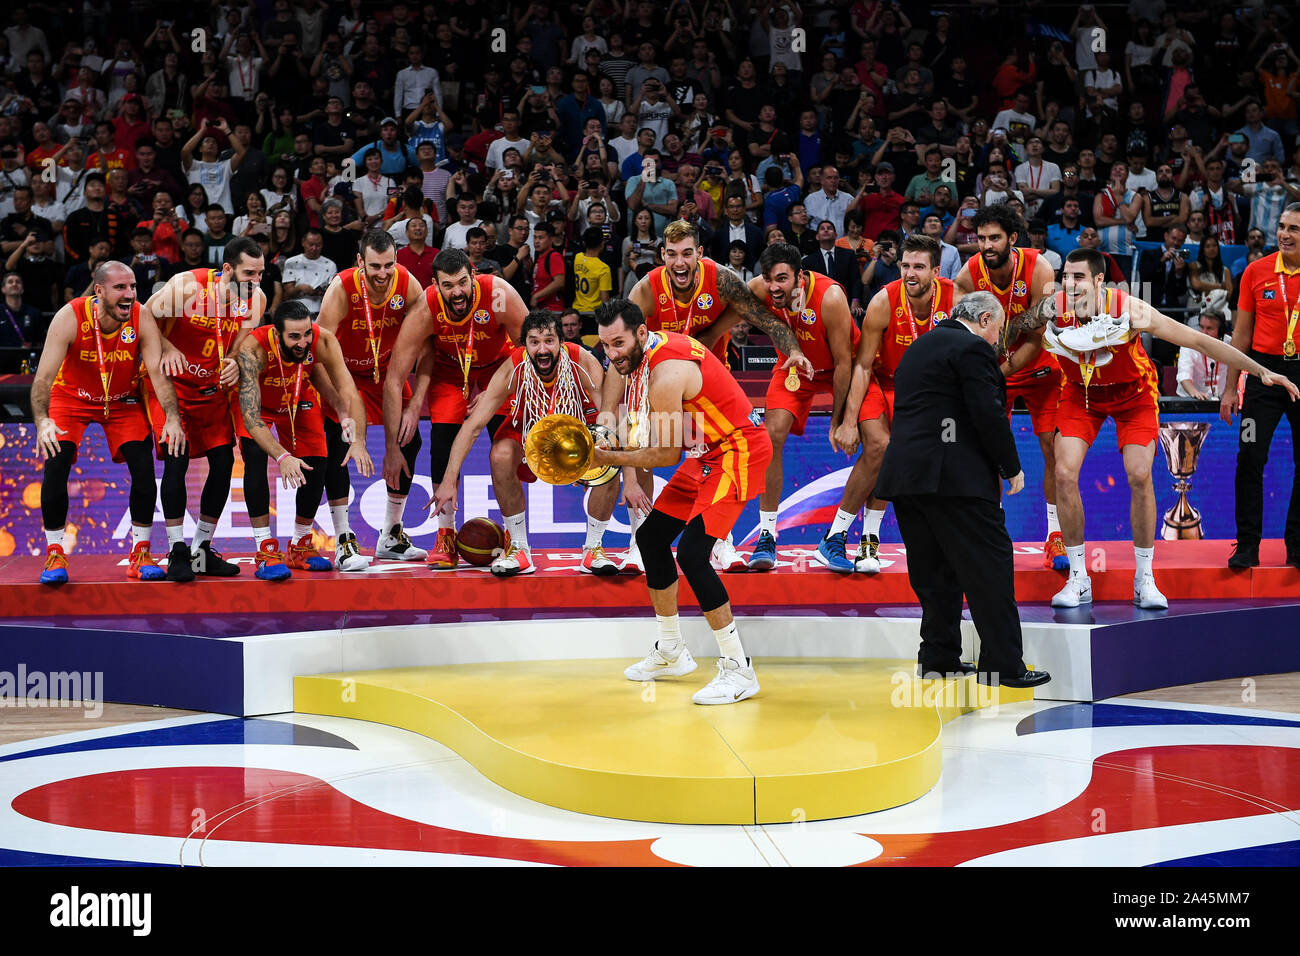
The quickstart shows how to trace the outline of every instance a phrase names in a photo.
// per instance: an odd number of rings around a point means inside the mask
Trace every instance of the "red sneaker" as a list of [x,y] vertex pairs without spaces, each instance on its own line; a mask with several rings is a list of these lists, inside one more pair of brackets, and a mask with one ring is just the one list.
[[1050,533],[1043,547],[1043,568],[1061,571],[1069,571],[1069,560],[1064,546],[1062,533],[1058,531]]
[[456,531],[452,528],[440,528],[437,533],[436,540],[427,560],[427,566],[432,570],[448,570],[456,568],[459,562],[459,555],[457,549]]
[[314,545],[312,534],[309,532],[290,545],[287,564],[289,568],[296,570],[319,571],[328,571],[333,570],[333,566],[329,559],[323,556]]
[[68,561],[65,553],[61,545],[52,544],[47,546],[47,558],[44,569],[40,578],[40,583],[50,585],[62,584],[68,582]]
[[142,541],[135,545],[132,550],[127,575],[128,579],[152,581],[165,579],[165,572],[152,557],[149,550],[149,543]]
[[291,572],[285,561],[284,555],[279,551],[277,539],[272,538],[262,541],[257,554],[257,568],[254,576],[261,580],[274,581],[288,580],[291,576]]

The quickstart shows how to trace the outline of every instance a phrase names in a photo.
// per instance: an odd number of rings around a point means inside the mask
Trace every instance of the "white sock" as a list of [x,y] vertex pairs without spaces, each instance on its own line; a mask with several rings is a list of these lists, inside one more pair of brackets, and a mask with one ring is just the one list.
[[680,632],[679,616],[674,614],[669,616],[656,616],[659,632],[659,638],[655,646],[670,659],[675,659],[685,644]]
[[608,519],[602,520],[593,518],[588,515],[587,522],[587,530],[585,548],[590,549],[602,546],[603,535],[608,523]]
[[178,543],[184,544],[183,523],[176,525],[166,525],[166,531],[168,540],[169,548]]
[[271,534],[269,525],[265,527],[253,527],[252,529],[255,546],[259,551],[263,542],[271,539]]
[[438,516],[438,527],[440,530],[447,529],[455,529],[455,513],[440,513]]
[[826,537],[830,537],[848,530],[851,524],[856,517],[856,513],[846,512],[838,508],[831,530]]
[[193,548],[197,551],[202,543],[206,542],[210,542],[215,531],[216,524],[212,522],[208,522],[201,520],[197,523],[197,528],[193,543]]
[[1152,566],[1154,551],[1154,547],[1148,548],[1140,548],[1135,546],[1134,549],[1136,568],[1135,569],[1135,577],[1139,579],[1147,575],[1152,574]]
[[764,511],[760,509],[760,533],[765,532],[772,535],[775,539],[777,531],[777,524],[779,511]]
[[304,522],[301,518],[296,518],[294,529],[294,541],[300,540],[304,536],[308,536],[312,533],[313,522],[310,520]]
[[152,528],[151,526],[141,527],[132,524],[132,549],[142,542],[148,545],[150,541]]
[[45,530],[45,534],[47,542],[47,547],[51,545],[57,545],[63,548],[64,544],[65,531],[62,527],[56,530]]
[[1060,528],[1056,505],[1050,503],[1046,505],[1048,535],[1060,532]]
[[863,534],[865,536],[874,534],[878,537],[885,513],[885,509],[877,510],[869,509],[865,511]]
[[524,550],[529,550],[526,528],[526,513],[522,512],[516,515],[504,517],[508,541]]
[[748,666],[746,657],[738,633],[737,625],[734,620],[724,628],[714,630],[715,635],[721,655],[729,658],[736,662],[742,667]]
[[384,523],[384,530],[386,534],[392,534],[394,526],[401,524],[406,500],[406,496],[396,495],[389,493],[387,499]]
[[1085,559],[1085,545],[1067,546],[1065,549],[1069,560],[1071,577],[1077,577],[1086,576]]
[[348,514],[348,504],[331,505],[330,509],[336,540],[349,533],[350,529]]
[[636,536],[637,530],[645,518],[638,513],[629,508],[628,513],[629,524],[631,531],[629,545],[629,549],[637,548]]

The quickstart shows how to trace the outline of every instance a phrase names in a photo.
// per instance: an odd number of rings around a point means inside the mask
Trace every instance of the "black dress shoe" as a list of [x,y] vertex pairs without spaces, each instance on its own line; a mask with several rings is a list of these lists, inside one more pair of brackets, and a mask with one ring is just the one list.
[[1235,569],[1244,569],[1259,566],[1259,547],[1257,543],[1253,545],[1237,542],[1232,555],[1228,558],[1227,567]]
[[999,684],[1003,686],[1020,689],[1035,687],[1047,683],[1051,678],[1049,673],[1041,670],[1036,671],[1026,670],[1018,675],[1000,674],[996,672],[989,673],[983,671],[979,672],[978,679],[981,684]]
[[978,672],[975,665],[959,661],[955,666],[945,667],[928,667],[918,664],[917,677],[924,679],[944,679],[964,677]]
[[191,567],[190,548],[181,540],[174,544],[169,553],[166,579],[173,582],[186,583],[194,580],[195,575]]

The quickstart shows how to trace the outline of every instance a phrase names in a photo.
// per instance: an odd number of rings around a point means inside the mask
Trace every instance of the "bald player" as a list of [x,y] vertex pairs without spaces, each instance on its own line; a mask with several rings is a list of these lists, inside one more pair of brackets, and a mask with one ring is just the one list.
[[92,277],[93,296],[75,298],[58,311],[51,322],[30,393],[39,450],[45,462],[41,490],[41,510],[47,545],[46,563],[40,579],[43,584],[59,585],[68,581],[68,563],[63,543],[69,502],[67,484],[86,427],[95,422],[103,428],[113,461],[127,464],[130,475],[130,511],[132,523],[132,546],[127,577],[134,580],[161,580],[165,574],[150,555],[149,544],[156,500],[156,487],[150,449],[151,429],[137,381],[142,361],[166,418],[160,436],[172,454],[184,454],[185,436],[173,387],[161,369],[161,337],[154,319],[139,306],[133,270],[118,261],[99,264]]

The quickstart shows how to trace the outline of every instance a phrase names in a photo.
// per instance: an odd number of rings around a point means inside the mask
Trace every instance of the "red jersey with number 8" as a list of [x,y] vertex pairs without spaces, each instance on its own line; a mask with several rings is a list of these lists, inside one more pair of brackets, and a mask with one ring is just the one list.
[[493,275],[476,275],[468,316],[461,321],[452,320],[436,284],[424,291],[433,321],[433,336],[437,363],[459,369],[466,353],[472,354],[470,368],[479,369],[494,365],[509,357],[513,345],[493,306]]

